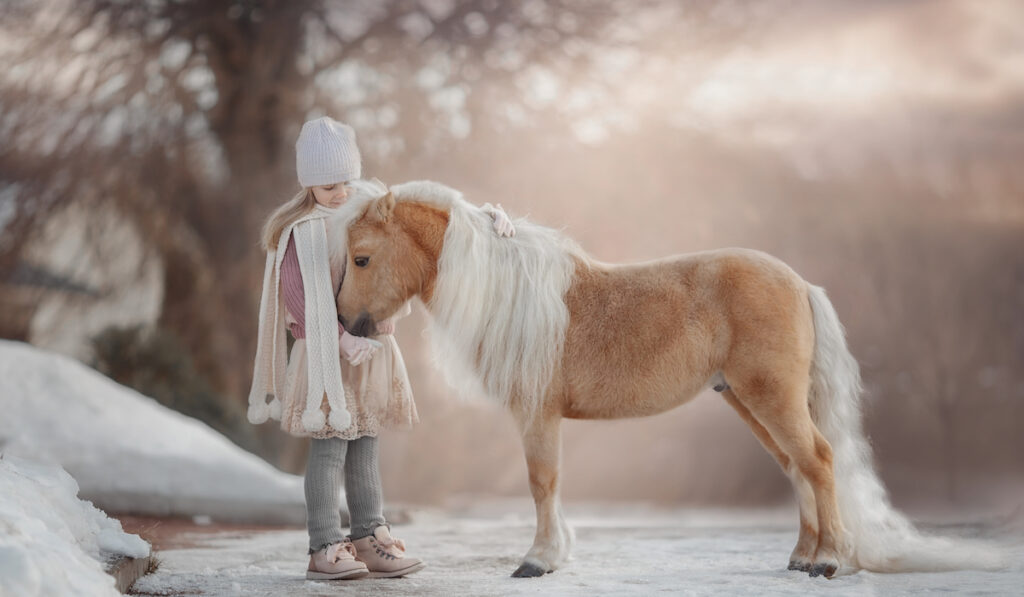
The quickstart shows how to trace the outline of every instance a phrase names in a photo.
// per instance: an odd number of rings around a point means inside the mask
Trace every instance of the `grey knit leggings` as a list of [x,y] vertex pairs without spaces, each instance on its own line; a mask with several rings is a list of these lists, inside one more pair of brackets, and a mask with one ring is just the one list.
[[330,439],[312,439],[305,478],[305,491],[310,554],[326,545],[344,540],[339,509],[339,496],[343,472],[351,531],[350,538],[355,540],[372,534],[377,527],[386,524],[383,514],[381,483],[378,462],[378,442],[376,437],[363,436],[354,440]]

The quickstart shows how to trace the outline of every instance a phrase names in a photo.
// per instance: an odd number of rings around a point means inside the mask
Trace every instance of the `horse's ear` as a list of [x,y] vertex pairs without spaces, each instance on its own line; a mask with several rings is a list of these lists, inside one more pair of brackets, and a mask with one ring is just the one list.
[[393,213],[395,205],[395,198],[390,190],[386,195],[375,200],[369,211],[373,219],[385,223],[389,222]]

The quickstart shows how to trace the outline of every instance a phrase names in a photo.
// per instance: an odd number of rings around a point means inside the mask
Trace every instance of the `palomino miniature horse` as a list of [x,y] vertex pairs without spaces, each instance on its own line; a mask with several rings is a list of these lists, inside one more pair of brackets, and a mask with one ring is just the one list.
[[354,334],[364,333],[417,295],[430,313],[435,357],[450,383],[503,401],[520,425],[537,516],[536,540],[513,576],[538,576],[555,569],[568,558],[573,536],[562,515],[559,497],[560,419],[608,419],[658,414],[683,404],[709,386],[721,392],[791,479],[799,501],[800,531],[788,568],[831,577],[841,568],[883,571],[940,569],[987,564],[967,561],[944,540],[921,537],[888,503],[885,490],[872,469],[870,451],[861,429],[859,370],[845,343],[843,328],[823,290],[807,283],[785,264],[761,252],[736,249],[705,252],[624,266],[600,264],[555,231],[519,220],[515,238],[499,238],[490,229],[492,219],[448,187],[427,181],[402,184],[369,203],[348,229],[348,265],[338,297],[339,319]]

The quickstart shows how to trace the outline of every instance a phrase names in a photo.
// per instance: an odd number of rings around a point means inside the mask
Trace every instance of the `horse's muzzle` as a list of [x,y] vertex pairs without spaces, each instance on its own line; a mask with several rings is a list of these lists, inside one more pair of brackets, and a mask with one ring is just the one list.
[[365,337],[371,335],[376,326],[369,314],[363,311],[350,326],[340,314],[338,319],[344,329],[353,336]]

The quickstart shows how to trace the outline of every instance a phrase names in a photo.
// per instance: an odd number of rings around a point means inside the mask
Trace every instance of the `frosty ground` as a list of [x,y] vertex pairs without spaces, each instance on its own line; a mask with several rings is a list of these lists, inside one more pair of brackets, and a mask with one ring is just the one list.
[[[985,538],[1006,548],[1011,566],[1002,571],[888,575],[864,573],[827,580],[784,570],[798,530],[795,507],[778,510],[666,510],[633,505],[599,506],[568,502],[565,513],[578,534],[574,560],[555,573],[536,579],[509,578],[533,540],[534,516],[530,500],[454,500],[442,509],[410,511],[410,521],[393,529],[429,567],[406,579],[311,582],[304,580],[306,541],[301,477],[282,473],[205,426],[115,383],[78,362],[19,343],[0,340],[0,460],[0,597],[117,595],[112,578],[102,571],[109,555],[144,555],[149,549],[102,512],[131,512],[150,516],[175,532],[154,545],[160,568],[137,582],[133,591],[142,595],[574,595],[730,594],[757,595],[819,594],[837,595],[946,593],[1004,595],[1021,593],[1024,580],[1024,518],[1018,497],[987,513],[945,512],[925,519],[945,525],[941,533]],[[218,530],[224,522],[295,524],[291,528]],[[220,522],[180,531],[191,520]]]
[[525,501],[484,502],[469,508],[412,512],[413,523],[395,526],[394,533],[406,541],[411,552],[429,562],[426,570],[404,579],[316,582],[304,580],[306,537],[304,529],[207,533],[198,531],[184,537],[191,546],[160,551],[158,572],[140,580],[133,591],[142,595],[330,595],[340,594],[401,595],[673,595],[894,595],[936,592],[975,595],[1019,595],[1024,584],[1024,548],[1019,517],[982,517],[969,524],[941,528],[942,533],[986,538],[1006,547],[1012,563],[1008,569],[995,572],[970,571],[883,575],[863,572],[830,580],[784,570],[796,537],[795,510],[665,510],[636,506],[568,505],[567,514],[578,535],[574,560],[558,571],[538,579],[515,579],[508,577],[532,541],[534,522],[530,504]]

